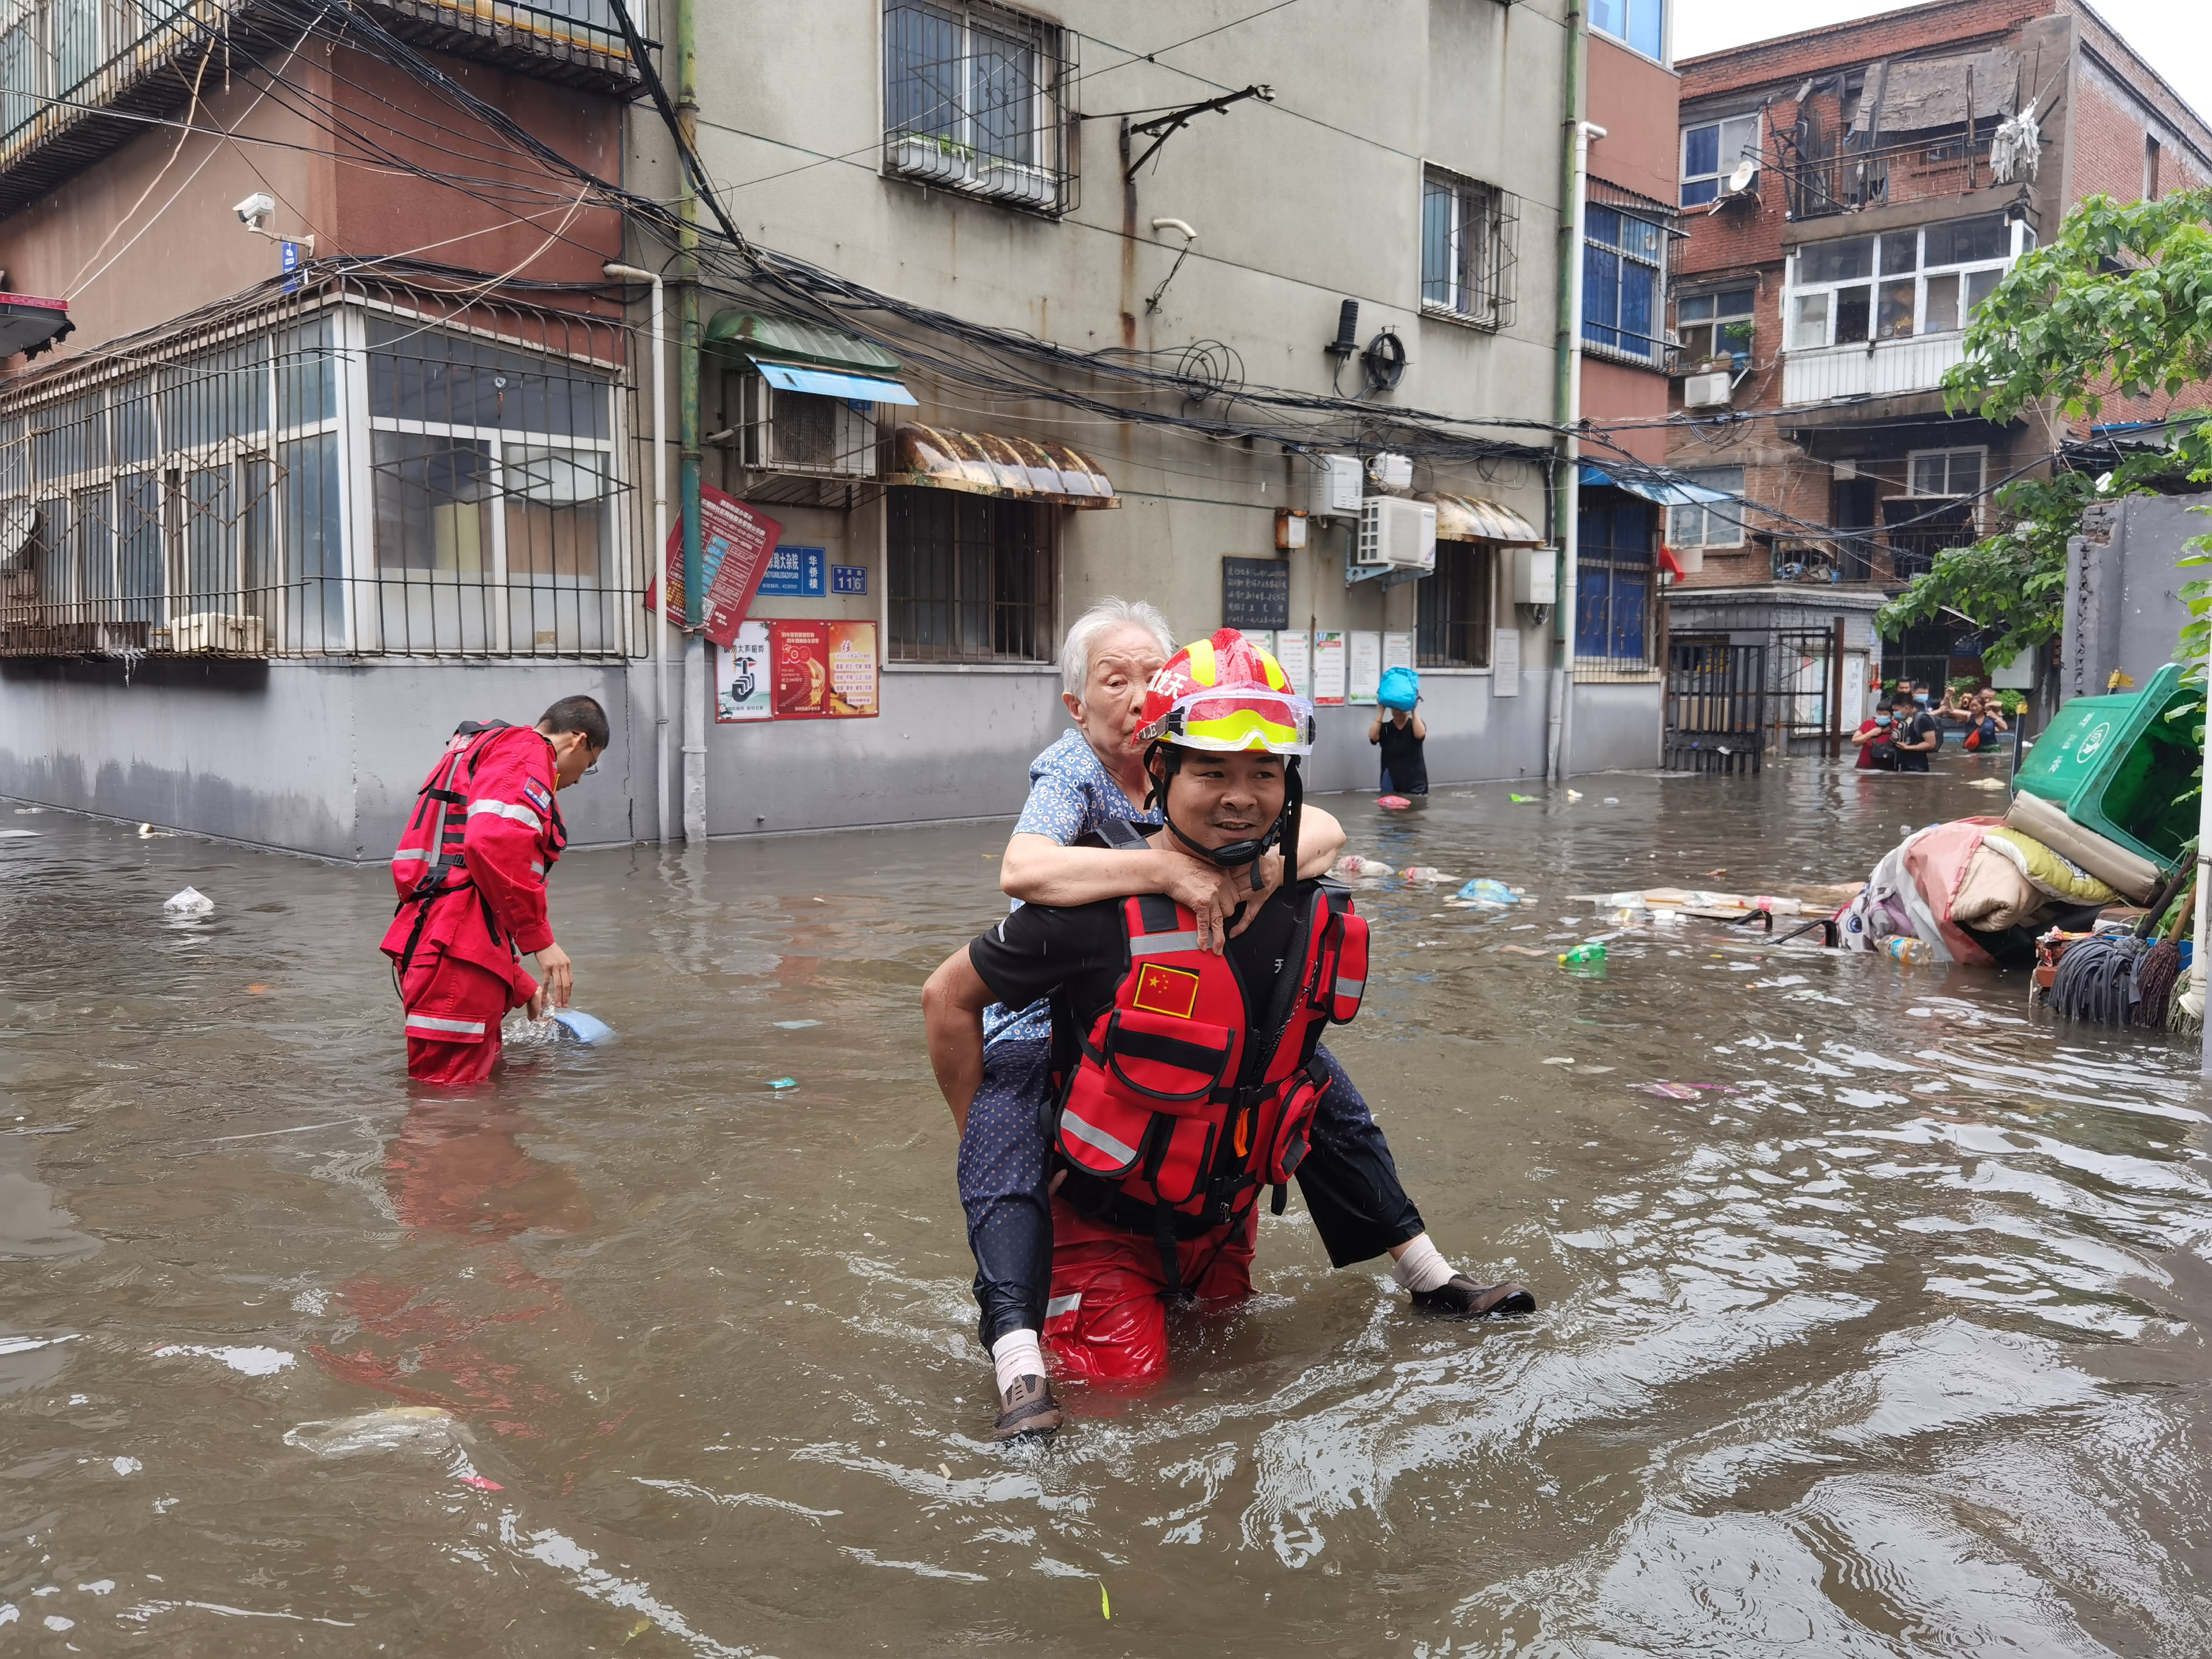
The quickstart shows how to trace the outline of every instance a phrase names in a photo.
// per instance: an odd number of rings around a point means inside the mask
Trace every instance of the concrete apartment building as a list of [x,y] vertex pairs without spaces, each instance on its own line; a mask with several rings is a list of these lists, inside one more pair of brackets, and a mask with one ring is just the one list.
[[[1843,721],[1848,731],[1879,665],[1934,680],[1978,666],[1972,639],[1947,627],[1917,631],[1885,653],[1869,625],[1873,612],[1936,554],[1996,527],[1990,494],[2002,481],[2050,465],[2052,434],[2040,418],[2000,425],[1944,412],[1940,377],[1961,358],[1962,330],[1979,300],[2086,195],[2153,196],[2212,179],[2212,131],[2081,0],[1936,0],[1847,24],[1803,32],[1683,62],[1678,191],[1688,228],[1673,297],[1677,407],[1694,421],[1675,430],[1668,459],[1691,477],[1743,497],[1747,510],[1685,507],[1673,513],[1668,544],[1692,566],[1673,592],[1671,626],[1680,659],[1716,664],[1729,648],[1764,650],[1771,718],[1806,738],[1829,723],[1830,641],[1845,625]],[[2109,404],[2100,422],[2126,422],[2164,410]]]
[[[968,0],[839,0],[698,15],[687,78],[673,4],[633,8],[645,55],[679,105],[696,86],[697,155],[743,249],[701,204],[696,360],[681,349],[685,270],[658,204],[682,194],[673,143],[607,0],[508,6],[386,0],[347,17],[278,0],[88,11],[64,0],[15,0],[0,40],[0,262],[9,289],[68,299],[75,331],[0,382],[0,794],[343,858],[382,857],[435,745],[460,718],[529,718],[560,693],[592,691],[616,717],[617,750],[565,809],[579,844],[653,838],[689,749],[710,835],[992,816],[1017,809],[1029,759],[1063,726],[1055,659],[1066,621],[1108,592],[1153,599],[1185,636],[1243,618],[1327,703],[1315,787],[1373,787],[1371,679],[1389,660],[1419,663],[1437,781],[1538,775],[1564,732],[1574,769],[1650,763],[1656,750],[1652,619],[1630,672],[1564,678],[1553,516],[1566,0],[1370,6],[1324,0],[1251,19],[1226,0],[1176,10],[1099,0],[1038,11]],[[687,699],[646,606],[661,526],[680,520],[683,386],[696,360],[701,481],[775,525],[776,556],[739,637]],[[656,349],[642,271],[665,273],[665,330]],[[1434,569],[1413,552],[1434,517]]]

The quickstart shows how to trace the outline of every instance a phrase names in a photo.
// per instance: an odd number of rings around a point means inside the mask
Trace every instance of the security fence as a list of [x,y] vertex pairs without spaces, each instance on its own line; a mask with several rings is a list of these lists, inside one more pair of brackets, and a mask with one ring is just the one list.
[[483,301],[473,295],[334,280],[145,339],[126,341],[17,384],[0,403],[0,656],[167,652],[247,656],[369,655],[614,657],[630,653],[642,621],[642,540],[629,443],[629,331],[617,320]]

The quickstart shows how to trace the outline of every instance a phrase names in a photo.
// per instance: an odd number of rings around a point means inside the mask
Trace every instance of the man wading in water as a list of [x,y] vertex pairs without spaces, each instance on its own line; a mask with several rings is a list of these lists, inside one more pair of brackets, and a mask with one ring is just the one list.
[[[1188,649],[1152,681],[1135,748],[1130,747],[1132,694],[1113,692],[1081,656],[1096,655],[1109,681],[1123,673],[1161,624],[1152,608],[1108,600],[1070,629],[1066,677],[1087,695],[1068,699],[1084,726],[1039,758],[1040,769],[1071,744],[1087,739],[1095,768],[1143,755],[1155,804],[1164,806],[1170,777],[1200,802],[1158,836],[1119,855],[1031,844],[1005,885],[1053,878],[1062,910],[1034,904],[944,963],[924,992],[933,1060],[962,1134],[962,1189],[976,1255],[983,1336],[1000,1376],[999,1437],[1050,1432],[1061,1420],[1044,1379],[1039,1328],[1063,1364],[1091,1376],[1151,1376],[1164,1362],[1164,1297],[1202,1283],[1202,1294],[1235,1296],[1251,1242],[1251,1207],[1235,1218],[1201,1194],[1164,1206],[1139,1170],[1134,1196],[1098,1174],[1095,1145],[1061,1124],[1050,1153],[1037,1127],[1042,1105],[1082,1087],[1080,1033],[1128,973],[1127,905],[1179,921],[1175,961],[1149,945],[1138,952],[1156,984],[1182,985],[1173,973],[1260,990],[1314,963],[1284,959],[1288,928],[1311,921],[1312,882],[1253,893],[1253,868],[1279,840],[1285,862],[1297,862],[1295,759],[1311,746],[1311,707],[1291,694],[1279,666],[1231,629]],[[1528,1310],[1534,1300],[1518,1286],[1482,1287],[1454,1271],[1431,1243],[1398,1182],[1387,1145],[1340,1069],[1315,1048],[1323,1019],[1299,1014],[1272,1051],[1307,1082],[1298,1102],[1224,1103],[1237,1091],[1224,1077],[1176,1112],[1227,1114],[1202,1177],[1225,1202],[1254,1185],[1249,1164],[1260,1115],[1302,1155],[1270,1165],[1268,1185],[1295,1176],[1336,1266],[1389,1252],[1419,1306],[1462,1316]],[[1225,949],[1189,903],[1104,897],[1146,891],[1177,842],[1255,900]],[[1058,987],[1068,994],[1047,1039],[1007,1034]],[[1130,1133],[1153,1135],[1162,1157],[1188,1159],[1189,1131],[1160,1130],[1149,1108]],[[1139,1210],[1148,1264],[1129,1279],[1127,1219]],[[987,1050],[980,1017],[999,992],[1010,1014]],[[1176,1239],[1212,1241],[1164,1277]],[[1008,854],[1039,836],[1026,813]],[[1233,781],[1236,799],[1224,809],[1212,798]],[[1080,902],[1073,890],[1089,883],[1100,902]],[[1205,1023],[1233,1018],[1224,1003]]]

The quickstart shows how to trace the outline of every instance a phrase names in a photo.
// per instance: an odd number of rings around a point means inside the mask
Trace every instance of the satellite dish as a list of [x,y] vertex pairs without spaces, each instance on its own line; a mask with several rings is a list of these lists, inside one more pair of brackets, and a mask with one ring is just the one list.
[[1758,163],[1754,158],[1747,157],[1739,161],[1730,176],[1727,191],[1731,194],[1741,194],[1749,188],[1758,172]]
[[0,570],[15,570],[36,529],[38,509],[27,496],[16,496],[0,501]]

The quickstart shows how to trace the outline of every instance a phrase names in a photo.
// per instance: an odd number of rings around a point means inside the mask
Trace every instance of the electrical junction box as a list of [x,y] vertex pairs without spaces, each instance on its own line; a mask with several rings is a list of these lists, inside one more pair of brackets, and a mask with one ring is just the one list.
[[1731,376],[1727,370],[1688,376],[1683,381],[1684,405],[1689,409],[1727,408],[1730,405],[1732,396]]
[[1279,550],[1301,550],[1308,545],[1308,515],[1303,511],[1293,509],[1279,509],[1276,514],[1275,545]]
[[1512,549],[1512,602],[1521,605],[1552,605],[1557,604],[1557,550],[1551,547]]
[[1312,479],[1313,491],[1309,510],[1316,517],[1357,517],[1361,514],[1364,492],[1362,464],[1357,456],[1334,455],[1313,456],[1315,469]]
[[1372,458],[1368,464],[1368,473],[1376,486],[1386,490],[1410,489],[1413,477],[1413,463],[1411,458],[1401,454],[1382,453]]
[[1364,500],[1352,561],[1355,568],[1410,570],[1425,573],[1434,570],[1437,519],[1435,504],[1389,496],[1375,496]]

